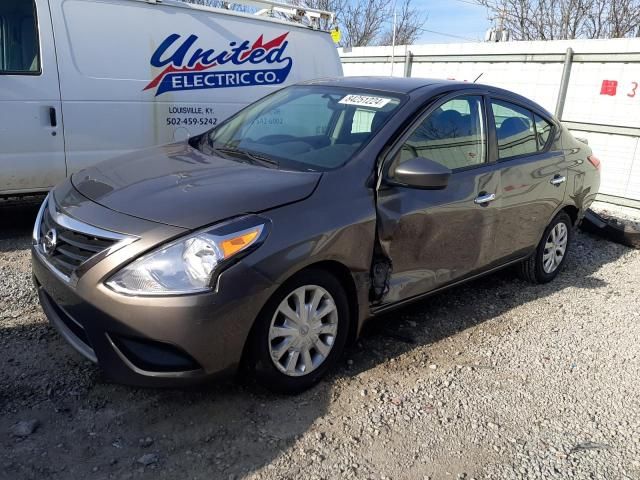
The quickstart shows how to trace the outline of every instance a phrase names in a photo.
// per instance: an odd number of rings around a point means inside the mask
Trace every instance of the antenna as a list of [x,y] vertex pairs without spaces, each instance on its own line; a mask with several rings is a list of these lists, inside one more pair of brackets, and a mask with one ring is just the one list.
[[483,71],[481,74],[480,72],[480,76],[479,74],[474,80],[473,83],[476,83],[478,79],[480,79],[484,73]]

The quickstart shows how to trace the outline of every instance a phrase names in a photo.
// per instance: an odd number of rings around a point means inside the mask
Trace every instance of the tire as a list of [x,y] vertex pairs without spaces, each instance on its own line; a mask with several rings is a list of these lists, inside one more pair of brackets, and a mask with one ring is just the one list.
[[[348,299],[344,289],[337,278],[323,269],[310,269],[297,274],[279,288],[267,303],[258,317],[250,338],[249,367],[258,383],[275,392],[291,394],[302,392],[317,383],[337,362],[344,350],[348,334],[350,321]],[[309,311],[313,310],[314,297],[318,294],[319,302],[315,311],[321,314],[326,310],[328,313],[321,317],[313,315],[308,323],[298,315],[294,317],[298,323],[292,321],[293,315],[300,312],[299,305],[301,294]],[[331,311],[331,299],[335,308]],[[285,304],[289,306],[291,310],[286,310]],[[278,336],[284,331],[286,335]],[[283,310],[290,315],[284,315]]]
[[[545,230],[541,240],[533,254],[518,265],[518,274],[522,279],[534,284],[541,284],[550,282],[557,276],[566,261],[573,236],[573,229],[572,220],[566,212],[560,211],[554,218]],[[557,255],[551,270],[549,270],[549,261],[545,262],[546,246],[552,242],[551,234],[556,229],[556,238],[558,235],[558,230],[566,229],[566,241],[564,251],[562,257],[558,262]],[[558,251],[554,249],[549,250]]]

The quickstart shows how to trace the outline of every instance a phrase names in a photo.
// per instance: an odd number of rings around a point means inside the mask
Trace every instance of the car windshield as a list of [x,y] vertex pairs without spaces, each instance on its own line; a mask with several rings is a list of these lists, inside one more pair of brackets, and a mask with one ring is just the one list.
[[208,143],[215,153],[239,160],[302,170],[329,170],[345,164],[380,128],[397,108],[402,99],[385,93],[325,86],[295,86],[286,88],[264,98],[244,109],[208,134]]

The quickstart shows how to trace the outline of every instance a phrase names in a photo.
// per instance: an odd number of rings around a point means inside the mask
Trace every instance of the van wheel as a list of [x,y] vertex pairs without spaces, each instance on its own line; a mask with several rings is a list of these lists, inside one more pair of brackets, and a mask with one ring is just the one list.
[[281,393],[297,393],[309,388],[320,380],[335,364],[343,352],[346,342],[350,319],[347,296],[339,281],[325,270],[315,269],[301,272],[293,277],[281,287],[267,303],[257,320],[251,340],[252,369],[258,382],[267,388]]
[[556,277],[564,264],[566,260],[573,234],[571,217],[565,212],[561,211],[554,218],[546,229],[540,242],[535,252],[530,257],[519,264],[518,267],[520,277],[527,281],[536,284],[548,283]]

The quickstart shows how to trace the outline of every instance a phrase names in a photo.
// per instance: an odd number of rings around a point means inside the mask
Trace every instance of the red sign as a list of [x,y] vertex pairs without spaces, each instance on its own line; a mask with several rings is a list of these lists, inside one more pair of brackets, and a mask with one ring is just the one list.
[[601,88],[600,94],[603,95],[615,96],[617,92],[618,81],[614,80],[603,80]]

